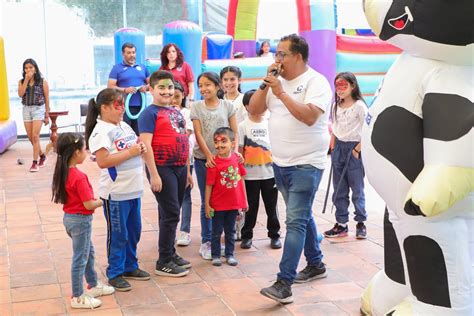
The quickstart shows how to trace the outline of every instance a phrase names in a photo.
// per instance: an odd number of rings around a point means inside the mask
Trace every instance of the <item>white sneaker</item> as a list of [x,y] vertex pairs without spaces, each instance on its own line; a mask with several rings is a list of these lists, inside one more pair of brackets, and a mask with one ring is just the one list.
[[180,231],[179,236],[177,240],[177,245],[180,246],[188,246],[191,242],[191,238],[189,233],[182,231]]
[[83,294],[79,297],[73,297],[71,300],[71,307],[74,308],[89,309],[93,309],[98,307],[101,306],[102,302],[98,299],[92,297],[86,294]]
[[203,259],[206,260],[212,260],[211,249],[211,242],[206,242],[202,244],[201,244],[199,252]]
[[109,295],[113,294],[115,291],[114,287],[110,286],[105,284],[100,281],[97,281],[97,285],[94,287],[86,290],[86,294],[94,298],[102,296]]

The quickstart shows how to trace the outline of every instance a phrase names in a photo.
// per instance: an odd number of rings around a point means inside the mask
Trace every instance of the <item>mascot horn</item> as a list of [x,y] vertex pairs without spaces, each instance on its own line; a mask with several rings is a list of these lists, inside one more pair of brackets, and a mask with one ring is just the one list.
[[364,154],[363,161],[369,181],[386,203],[384,222],[384,268],[375,275],[363,293],[361,311],[366,315],[473,315],[474,213],[474,104],[474,66],[474,6],[472,0],[364,0],[364,8],[369,24],[381,39],[401,48],[403,52],[387,73],[371,106],[364,125],[362,143]]

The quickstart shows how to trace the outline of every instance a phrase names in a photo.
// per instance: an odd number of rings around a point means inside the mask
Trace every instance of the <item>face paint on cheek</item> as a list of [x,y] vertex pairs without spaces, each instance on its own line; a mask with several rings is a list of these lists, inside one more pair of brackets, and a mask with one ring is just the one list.
[[121,100],[115,100],[113,104],[114,109],[119,110],[124,110],[124,104],[123,99],[119,99]]
[[348,89],[349,85],[350,84],[346,81],[342,80],[338,80],[335,85],[336,91],[344,91]]

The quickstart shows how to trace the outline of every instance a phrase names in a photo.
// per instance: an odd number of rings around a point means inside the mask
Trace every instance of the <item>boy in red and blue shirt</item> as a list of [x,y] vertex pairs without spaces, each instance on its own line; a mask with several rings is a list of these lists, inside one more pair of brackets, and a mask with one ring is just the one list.
[[189,274],[187,268],[191,267],[191,263],[177,255],[174,245],[177,225],[179,221],[181,207],[186,187],[192,184],[192,177],[189,171],[189,145],[185,121],[179,110],[170,105],[174,92],[173,75],[165,71],[155,71],[150,78],[150,91],[153,97],[153,103],[145,109],[139,117],[138,124],[141,140],[148,147],[145,154],[146,172],[150,185],[158,203],[159,221],[159,258],[156,263],[155,274],[163,276],[180,277]]
[[220,127],[214,133],[214,144],[218,155],[214,158],[215,166],[207,168],[205,198],[205,209],[206,217],[213,217],[212,224],[212,235],[211,246],[212,264],[219,267],[222,263],[220,258],[221,250],[220,241],[223,230],[225,234],[225,256],[229,265],[236,266],[238,263],[234,256],[235,240],[235,224],[239,209],[246,211],[248,207],[245,187],[245,183],[243,178],[246,174],[246,170],[238,155],[234,152],[235,146],[234,132],[229,127]]

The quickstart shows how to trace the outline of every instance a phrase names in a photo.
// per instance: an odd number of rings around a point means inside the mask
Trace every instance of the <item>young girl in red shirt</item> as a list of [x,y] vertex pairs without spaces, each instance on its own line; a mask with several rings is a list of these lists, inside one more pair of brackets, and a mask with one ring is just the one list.
[[[109,295],[114,292],[114,288],[104,284],[97,278],[97,274],[94,269],[95,254],[91,239],[93,214],[95,209],[102,206],[102,200],[94,198],[94,194],[86,174],[78,169],[77,165],[82,163],[87,157],[87,153],[84,139],[80,134],[72,133],[64,133],[59,136],[57,143],[57,159],[52,182],[52,200],[56,203],[63,204],[64,215],[63,222],[67,233],[72,240],[73,252],[71,271],[71,279],[73,295],[71,301],[71,308],[97,308],[103,303],[97,297],[104,295]],[[84,294],[83,280],[84,276],[89,286]]]

